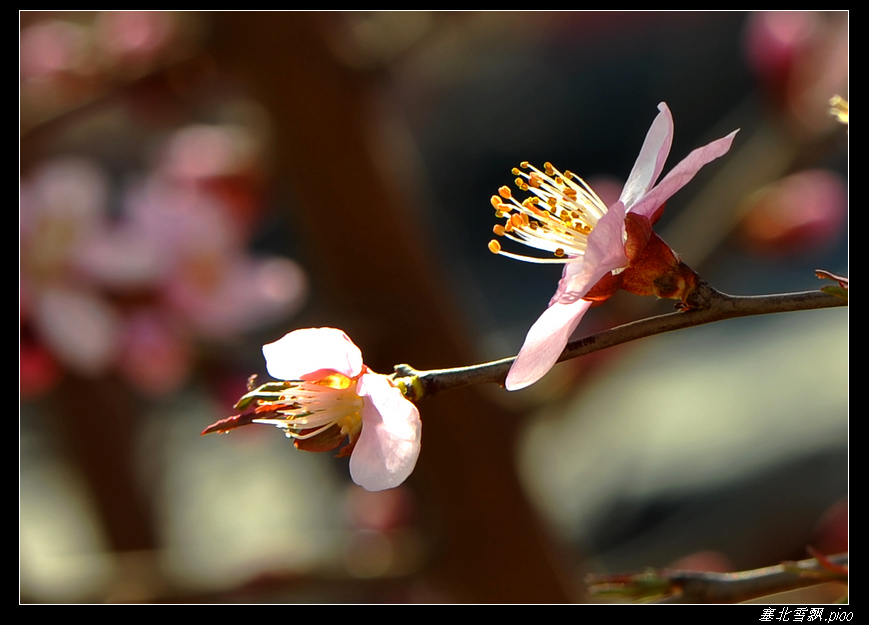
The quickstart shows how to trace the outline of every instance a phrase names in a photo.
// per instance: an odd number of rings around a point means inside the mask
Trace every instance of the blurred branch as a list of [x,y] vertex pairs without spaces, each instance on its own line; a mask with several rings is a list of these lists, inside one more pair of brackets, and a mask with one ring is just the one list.
[[819,557],[752,570],[732,573],[656,570],[635,574],[590,575],[585,578],[591,595],[607,595],[638,599],[660,597],[659,603],[734,603],[772,594],[830,582],[848,583],[847,565],[848,553],[828,557]]
[[[707,287],[706,300],[700,309],[670,313],[629,323],[570,342],[558,360],[560,362],[653,335],[739,317],[847,306],[847,300],[821,291],[812,291],[756,296],[732,296]],[[394,377],[417,377],[416,383],[408,386],[409,398],[415,401],[449,390],[473,384],[490,383],[503,384],[515,357],[511,357],[491,362],[465,367],[425,371],[418,371],[408,365],[396,365]]]

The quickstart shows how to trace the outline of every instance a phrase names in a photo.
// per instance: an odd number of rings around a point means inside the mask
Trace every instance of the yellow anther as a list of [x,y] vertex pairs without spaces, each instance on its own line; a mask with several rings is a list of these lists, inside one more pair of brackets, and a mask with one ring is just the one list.
[[555,257],[546,259],[520,256],[501,251],[501,245],[495,240],[489,243],[489,251],[532,262],[567,262],[582,255],[589,235],[601,216],[607,212],[607,208],[587,185],[571,171],[560,172],[547,161],[540,170],[523,160],[517,168],[512,168],[516,186],[523,191],[531,191],[526,198],[520,200],[513,197],[508,187],[501,187],[491,201],[497,216],[506,220],[492,229],[496,236],[505,236],[540,250],[546,250]]

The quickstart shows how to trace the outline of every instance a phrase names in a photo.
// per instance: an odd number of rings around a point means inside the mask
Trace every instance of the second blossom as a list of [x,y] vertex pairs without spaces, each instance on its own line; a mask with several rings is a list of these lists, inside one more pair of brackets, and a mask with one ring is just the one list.
[[495,234],[551,254],[543,259],[506,252],[498,240],[490,241],[491,252],[527,262],[564,264],[562,277],[548,307],[530,329],[506,380],[507,390],[518,390],[536,382],[556,363],[572,333],[593,303],[602,301],[620,287],[641,294],[652,294],[686,301],[695,287],[693,272],[681,270],[684,266],[672,250],[652,231],[651,226],[659,218],[665,202],[693,178],[702,167],[728,151],[737,131],[693,151],[657,184],[672,143],[673,121],[668,106],[662,102],[618,201],[608,207],[584,181],[568,171],[561,172],[548,163],[541,170],[525,162],[513,170],[517,186],[532,195],[521,202],[514,198],[509,188],[503,186],[492,200],[497,216],[507,221],[494,227]]

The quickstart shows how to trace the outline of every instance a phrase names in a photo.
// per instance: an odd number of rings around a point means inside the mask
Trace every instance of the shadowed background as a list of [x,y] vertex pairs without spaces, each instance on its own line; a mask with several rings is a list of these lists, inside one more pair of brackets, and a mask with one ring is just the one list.
[[[488,200],[520,160],[549,161],[583,175],[602,196],[618,193],[662,99],[673,111],[676,133],[667,171],[693,148],[741,126],[734,149],[670,201],[660,227],[665,240],[718,289],[744,294],[816,288],[815,267],[847,275],[847,135],[826,114],[828,98],[847,89],[847,15],[833,13],[21,13],[21,596],[23,601],[583,602],[582,574],[685,563],[704,570],[735,570],[803,557],[806,543],[830,553],[847,549],[847,313],[824,311],[720,324],[645,341],[559,366],[539,385],[516,395],[492,387],[460,390],[422,403],[423,450],[414,475],[400,489],[372,495],[349,483],[345,460],[299,452],[274,428],[247,428],[226,436],[198,437],[201,428],[228,414],[249,373],[265,374],[259,347],[298,327],[332,326],[345,330],[378,373],[404,361],[420,369],[455,366],[511,355],[554,291],[559,269],[498,258],[486,250],[494,220]],[[625,294],[592,311],[581,334],[672,307]]]

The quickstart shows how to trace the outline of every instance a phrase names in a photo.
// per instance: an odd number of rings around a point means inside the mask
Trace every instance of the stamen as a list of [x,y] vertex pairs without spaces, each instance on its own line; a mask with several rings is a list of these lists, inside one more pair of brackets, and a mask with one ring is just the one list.
[[340,425],[342,433],[354,423],[361,423],[361,412],[364,401],[355,393],[355,379],[336,373],[316,381],[291,381],[283,382],[284,388],[278,397],[272,397],[268,399],[258,399],[254,414],[267,413],[265,418],[252,420],[254,422],[274,425],[283,429],[288,437],[299,440],[311,439],[325,432],[335,425]]
[[530,191],[531,195],[520,201],[513,197],[508,187],[500,187],[498,196],[490,198],[498,218],[506,218],[505,224],[492,227],[495,234],[552,254],[554,258],[536,258],[517,255],[501,250],[501,244],[493,240],[487,246],[494,253],[529,262],[550,263],[565,263],[582,257],[585,252],[588,236],[601,217],[608,211],[606,205],[583,180],[568,170],[562,173],[547,162],[542,171],[524,161],[512,169],[517,187],[525,191]]

